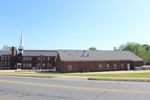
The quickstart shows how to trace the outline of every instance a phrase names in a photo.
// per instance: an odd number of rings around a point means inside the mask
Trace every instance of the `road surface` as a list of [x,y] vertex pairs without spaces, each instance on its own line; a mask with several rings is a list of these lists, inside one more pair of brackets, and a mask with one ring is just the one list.
[[47,78],[43,78],[25,77],[5,76],[0,76],[0,100],[150,100],[150,83],[146,82],[128,82],[108,81],[97,81],[89,80],[65,79]]

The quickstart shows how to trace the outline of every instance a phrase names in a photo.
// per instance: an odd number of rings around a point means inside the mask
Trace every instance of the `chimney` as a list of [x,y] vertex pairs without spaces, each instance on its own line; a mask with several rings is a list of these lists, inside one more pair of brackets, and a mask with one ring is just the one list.
[[16,48],[12,47],[12,56],[15,56],[15,49]]

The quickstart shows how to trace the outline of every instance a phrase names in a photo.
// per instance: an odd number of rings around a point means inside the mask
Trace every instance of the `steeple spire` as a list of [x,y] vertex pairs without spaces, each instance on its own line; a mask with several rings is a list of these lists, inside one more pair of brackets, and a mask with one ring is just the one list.
[[23,40],[23,33],[21,31],[21,37],[20,44],[18,49],[21,54],[23,54],[24,47]]
[[23,33],[21,31],[21,36],[20,45],[23,46],[24,46],[23,41]]

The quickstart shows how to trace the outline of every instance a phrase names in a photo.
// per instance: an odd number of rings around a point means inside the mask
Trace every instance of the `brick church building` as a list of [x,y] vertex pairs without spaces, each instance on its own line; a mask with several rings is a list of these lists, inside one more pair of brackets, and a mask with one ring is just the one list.
[[56,69],[56,71],[61,72],[85,72],[106,71],[125,70],[133,70],[135,66],[136,67],[139,67],[143,65],[143,59],[142,59],[129,51],[110,51],[104,50],[106,51],[98,50],[24,50],[23,37],[21,34],[21,39],[19,47],[17,53],[14,47],[13,46],[11,51],[7,50],[0,50],[0,69]]

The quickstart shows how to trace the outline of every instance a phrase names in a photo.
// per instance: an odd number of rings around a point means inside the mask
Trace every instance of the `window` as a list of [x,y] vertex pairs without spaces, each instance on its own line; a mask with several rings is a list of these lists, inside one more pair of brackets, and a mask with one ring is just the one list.
[[107,70],[109,70],[109,64],[107,64]]
[[43,67],[45,67],[45,63],[43,63]]
[[4,66],[7,66],[7,62],[4,62]]
[[114,69],[117,69],[117,64],[114,64]]
[[48,62],[47,67],[51,67],[51,64],[49,63]]
[[99,70],[102,70],[102,66],[103,65],[99,64]]
[[8,62],[8,66],[10,66],[10,62]]
[[47,57],[47,60],[50,61],[50,57]]
[[72,71],[72,65],[68,65],[68,71]]
[[4,62],[1,62],[1,66],[4,66]]
[[23,67],[32,67],[32,64],[30,63],[25,63],[24,62]]
[[8,56],[8,60],[10,60],[10,56]]
[[124,64],[121,64],[121,69],[124,69]]
[[29,59],[26,57],[24,57],[24,61],[27,61]]
[[26,64],[23,64],[23,67],[26,67]]
[[32,59],[32,57],[23,57],[23,60],[26,61],[31,61]]
[[23,57],[23,60],[26,61],[26,57]]
[[29,59],[29,57],[26,57],[26,61],[30,60]]
[[39,63],[35,65],[37,66],[35,67],[40,67],[40,63]]
[[32,57],[29,57],[29,61],[32,61]]
[[29,62],[28,67],[32,67],[32,64],[30,63]]
[[1,60],[4,60],[4,56],[1,56]]
[[7,60],[7,56],[4,56],[5,60]]

